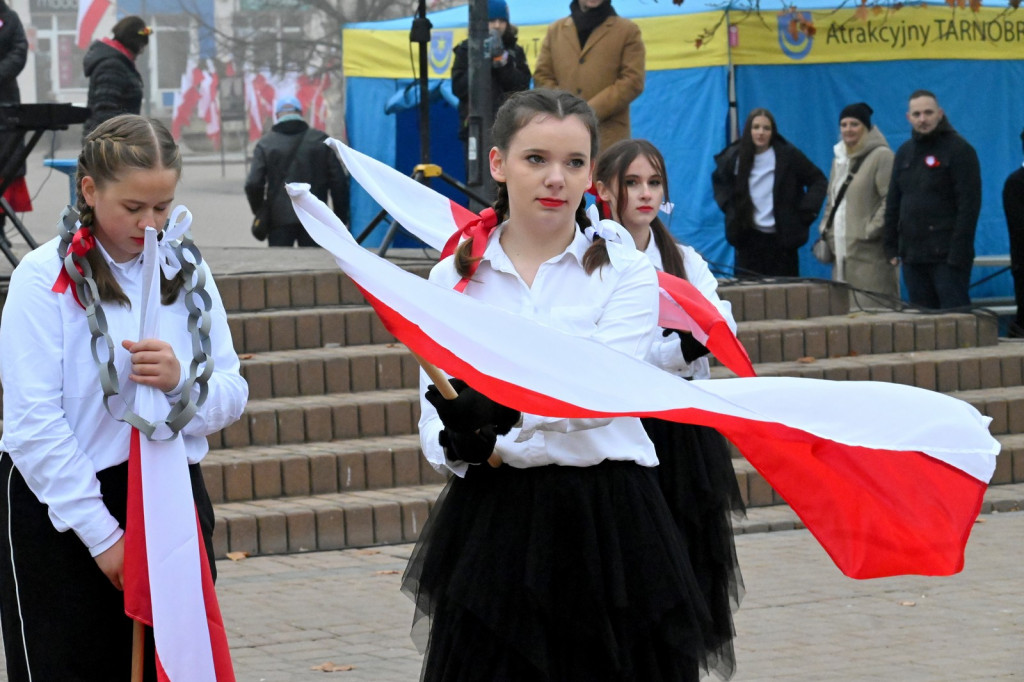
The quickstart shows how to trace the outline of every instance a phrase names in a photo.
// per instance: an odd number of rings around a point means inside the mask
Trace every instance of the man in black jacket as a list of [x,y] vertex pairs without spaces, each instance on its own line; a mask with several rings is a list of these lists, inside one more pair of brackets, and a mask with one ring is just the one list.
[[[1005,181],[1002,198],[1009,236],[1011,267],[1017,308],[1015,320],[1010,325],[1009,333],[1010,337],[1024,337],[1024,166],[1011,173]],[[1020,138],[1024,143],[1024,130]]]
[[275,123],[271,130],[258,141],[254,151],[251,168],[245,183],[245,192],[253,214],[257,214],[266,202],[270,202],[268,245],[273,246],[317,246],[316,242],[307,233],[295,213],[284,187],[287,182],[309,183],[313,194],[326,203],[329,193],[334,212],[345,224],[349,223],[349,184],[348,177],[335,153],[324,142],[327,138],[326,133],[311,127],[302,117],[302,106],[297,98],[289,96],[279,99],[275,105]]
[[934,94],[925,90],[918,90],[910,95],[907,118],[913,128],[911,139],[901,146],[895,156],[885,213],[885,252],[893,266],[901,263],[909,302],[930,310],[970,306],[969,282],[974,256],[975,232],[981,204],[981,183],[979,162],[974,148],[959,135],[948,121]]

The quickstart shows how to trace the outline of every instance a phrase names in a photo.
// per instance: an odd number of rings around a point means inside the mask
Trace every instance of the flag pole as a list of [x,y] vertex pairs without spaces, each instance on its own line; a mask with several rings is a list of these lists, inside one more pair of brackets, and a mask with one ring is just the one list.
[[[420,365],[441,394],[447,400],[452,400],[458,397],[458,393],[451,384],[447,376],[439,368],[428,361],[415,352],[410,350],[411,354]],[[495,468],[501,466],[502,462],[501,458],[496,452],[491,454],[487,461],[489,465]]]
[[144,631],[144,626],[142,622],[137,620],[133,620],[133,635],[132,654],[131,677],[131,682],[142,682],[143,678]]

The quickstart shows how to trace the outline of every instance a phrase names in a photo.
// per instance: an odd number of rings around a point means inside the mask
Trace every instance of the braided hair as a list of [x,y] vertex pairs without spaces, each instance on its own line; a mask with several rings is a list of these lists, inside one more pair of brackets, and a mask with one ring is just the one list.
[[[666,166],[663,155],[651,142],[643,139],[626,139],[613,144],[602,153],[597,162],[594,173],[594,180],[614,189],[616,196],[615,205],[620,212],[628,203],[628,189],[625,182],[625,177],[629,167],[635,159],[641,156],[645,157],[662,180],[664,191],[664,200],[669,201]],[[685,266],[676,241],[659,217],[655,216],[651,224],[653,238],[661,254],[663,271],[686,280]]]
[[[94,232],[95,212],[86,202],[82,190],[82,179],[90,176],[98,189],[119,180],[123,172],[132,170],[165,169],[174,170],[180,178],[182,163],[180,151],[168,129],[159,121],[132,114],[123,114],[107,120],[96,127],[86,138],[79,156],[76,177],[77,200],[76,206],[81,224]],[[92,268],[101,300],[114,301],[127,307],[132,305],[113,275],[106,261],[98,249],[92,249],[85,255]],[[175,301],[184,283],[183,275],[179,273],[169,281],[161,273],[161,301],[166,305]]]
[[[597,118],[590,106],[583,100],[567,92],[544,89],[535,89],[513,93],[501,106],[495,116],[492,134],[495,147],[504,151],[508,149],[515,134],[537,116],[543,114],[551,115],[560,120],[577,115],[591,134],[590,159],[596,158],[599,145]],[[609,262],[606,245],[603,239],[596,237],[584,255],[583,264],[588,274]],[[472,262],[471,253],[472,239],[467,239],[460,244],[455,254],[455,266],[458,273],[464,277],[469,275]],[[498,181],[496,200],[493,207],[500,222],[509,219],[509,198],[506,184]],[[592,225],[586,214],[586,201],[582,198],[576,210],[575,220],[581,229]]]

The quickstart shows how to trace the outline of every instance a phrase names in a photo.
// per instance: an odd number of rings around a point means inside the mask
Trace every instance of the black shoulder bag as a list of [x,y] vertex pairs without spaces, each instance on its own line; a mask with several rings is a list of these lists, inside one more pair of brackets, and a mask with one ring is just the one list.
[[266,240],[272,228],[271,222],[273,201],[277,194],[278,185],[285,179],[290,172],[299,148],[311,128],[307,128],[290,150],[284,166],[285,170],[280,182],[275,179],[268,178],[267,188],[268,186],[267,196],[263,204],[254,217],[251,227],[252,234],[257,240],[262,241]]
[[850,170],[843,184],[838,191],[825,224],[819,235],[818,239],[812,246],[812,253],[817,260],[825,265],[835,262],[835,253],[827,237],[832,227],[836,213],[855,174],[858,170],[865,157],[860,157],[851,162]]

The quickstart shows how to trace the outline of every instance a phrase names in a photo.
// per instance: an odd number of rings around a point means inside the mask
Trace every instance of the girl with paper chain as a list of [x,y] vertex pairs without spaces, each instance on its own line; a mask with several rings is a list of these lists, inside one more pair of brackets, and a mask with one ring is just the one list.
[[[79,156],[77,190],[80,227],[68,218],[65,233],[28,254],[13,273],[0,329],[0,369],[4,382],[4,431],[0,450],[0,482],[4,498],[0,509],[0,610],[9,680],[127,680],[131,666],[133,622],[125,614],[124,579],[128,460],[132,426],[109,414],[106,379],[114,379],[113,389],[127,396],[138,386],[162,390],[169,411],[182,402],[196,402],[196,413],[181,430],[194,502],[211,576],[215,574],[212,543],[213,511],[198,463],[208,451],[206,436],[239,419],[249,392],[240,374],[221,297],[204,262],[195,267],[196,285],[186,281],[184,259],[165,238],[158,248],[162,272],[159,338],[138,338],[140,326],[144,235],[147,226],[165,230],[181,171],[181,153],[167,129],[159,122],[128,114],[103,121],[87,138]],[[186,298],[209,299],[207,360],[213,371],[202,379],[208,391],[203,401],[191,366],[195,339]],[[114,371],[90,352],[99,335],[106,337]],[[146,679],[156,679],[151,635],[147,646]],[[86,286],[74,287],[74,268]],[[182,206],[171,216],[187,215]]]

